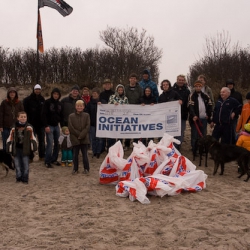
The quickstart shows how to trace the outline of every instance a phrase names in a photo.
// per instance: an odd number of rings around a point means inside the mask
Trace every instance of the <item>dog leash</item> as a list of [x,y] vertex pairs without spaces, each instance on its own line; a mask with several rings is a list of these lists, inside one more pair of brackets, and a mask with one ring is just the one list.
[[[195,124],[195,126],[200,137],[203,137],[203,135],[200,130],[199,125],[202,127],[203,126],[199,118],[194,122]],[[197,122],[198,120],[199,124],[198,126]]]

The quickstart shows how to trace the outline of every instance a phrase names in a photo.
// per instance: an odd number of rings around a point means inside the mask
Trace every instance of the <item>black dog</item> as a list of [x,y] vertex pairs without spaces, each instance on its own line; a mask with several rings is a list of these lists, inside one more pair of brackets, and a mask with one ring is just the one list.
[[[213,175],[215,175],[216,174],[220,164],[221,168],[221,172],[220,175],[223,175],[224,171],[224,164],[228,162],[235,161],[237,162],[243,173],[240,177],[246,173],[247,172],[248,174],[248,165],[249,161],[250,153],[247,149],[234,145],[232,145],[222,144],[214,139],[215,141],[211,143],[208,150],[211,155],[211,156],[214,161],[214,170]],[[249,179],[249,175],[248,178],[246,181]]]
[[195,152],[193,152],[193,161],[195,160],[196,152],[198,148],[199,156],[199,166],[201,166],[202,158],[202,156],[205,152],[205,167],[207,167],[207,163],[209,148],[212,144],[212,143],[216,141],[212,136],[208,135],[206,135],[206,136],[198,138],[195,143]]
[[250,162],[250,153],[249,151],[241,155],[238,161],[240,162],[239,166],[243,166],[241,168],[241,174],[237,177],[240,178],[245,174],[247,173],[247,179],[243,180],[246,182],[249,180],[250,176],[250,168],[249,170]]
[[15,169],[13,159],[11,155],[4,150],[0,150],[0,164],[2,165],[3,169],[5,169],[6,173],[6,177],[9,171],[9,169],[15,170],[13,169]]

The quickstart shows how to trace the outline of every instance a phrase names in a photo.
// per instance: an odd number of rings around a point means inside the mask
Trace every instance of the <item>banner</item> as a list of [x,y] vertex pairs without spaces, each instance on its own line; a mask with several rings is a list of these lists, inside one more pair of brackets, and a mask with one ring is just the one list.
[[165,132],[173,136],[180,136],[181,132],[181,107],[178,101],[169,102],[158,104],[141,106],[143,105],[125,105],[103,104],[98,105],[97,112],[97,122],[96,135],[97,137],[112,138],[151,138],[162,137]]
[[67,4],[67,3],[62,0],[38,0],[38,7],[40,8],[46,6],[50,7],[57,10],[63,17],[68,16],[73,10],[73,8]]
[[40,15],[40,11],[38,11],[38,16],[37,31],[37,49],[42,53],[44,52],[43,41],[42,31],[41,20]]

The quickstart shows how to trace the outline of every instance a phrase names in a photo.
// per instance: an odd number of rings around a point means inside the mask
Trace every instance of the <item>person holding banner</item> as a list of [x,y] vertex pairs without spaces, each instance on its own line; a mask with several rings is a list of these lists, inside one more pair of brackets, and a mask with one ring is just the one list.
[[[112,104],[117,105],[122,104],[120,105],[127,104],[128,104],[128,99],[125,95],[124,85],[118,84],[115,91],[115,94],[110,96],[108,104]],[[109,148],[115,144],[116,140],[112,138],[109,138],[108,140],[107,151],[108,153]],[[122,143],[122,139],[117,139],[120,140]]]
[[[131,73],[129,77],[129,84],[125,86],[125,92],[128,99],[129,104],[140,104],[140,98],[141,98],[143,94],[143,90],[139,84],[137,80],[138,78],[136,74],[135,73]],[[125,139],[124,146],[124,151],[125,151],[129,150],[130,146],[130,139]]]

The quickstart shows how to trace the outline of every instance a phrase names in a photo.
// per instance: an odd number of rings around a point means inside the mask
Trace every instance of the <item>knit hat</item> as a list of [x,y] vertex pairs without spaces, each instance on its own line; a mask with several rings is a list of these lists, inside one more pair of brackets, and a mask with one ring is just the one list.
[[202,87],[203,86],[202,83],[198,80],[194,83],[194,87],[198,87],[198,86]]
[[149,72],[146,68],[143,72],[143,74],[145,74],[149,75]]
[[229,84],[235,85],[234,80],[232,79],[227,79],[226,82],[226,86],[231,85]]
[[74,85],[71,89],[71,90],[75,90],[80,91],[80,89],[78,85]]
[[69,128],[67,126],[63,126],[61,129],[63,134],[65,134],[65,131]]
[[34,91],[36,89],[40,89],[41,91],[41,85],[37,84],[34,86]]
[[250,99],[250,92],[248,92],[246,96],[246,99]]

